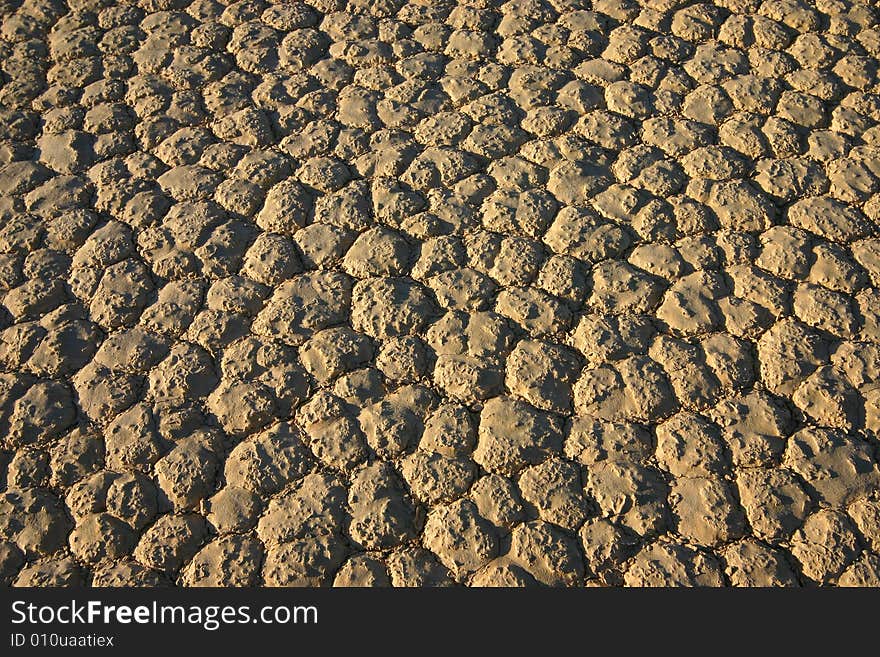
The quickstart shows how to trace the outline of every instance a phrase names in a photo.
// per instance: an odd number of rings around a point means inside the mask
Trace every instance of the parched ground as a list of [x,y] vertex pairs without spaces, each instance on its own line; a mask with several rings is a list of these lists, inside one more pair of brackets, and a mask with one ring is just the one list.
[[725,0],[711,4],[660,0],[464,0],[312,0],[275,3],[262,0],[0,0],[0,583],[7,585],[705,585],[880,585],[880,84],[880,15],[875,0]]

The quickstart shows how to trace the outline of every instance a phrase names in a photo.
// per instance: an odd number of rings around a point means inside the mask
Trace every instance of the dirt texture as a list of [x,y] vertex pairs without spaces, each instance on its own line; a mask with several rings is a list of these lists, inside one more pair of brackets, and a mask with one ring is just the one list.
[[0,584],[7,586],[751,586],[880,585],[880,14],[876,0],[722,0],[709,4],[670,0],[243,0],[0,0]]

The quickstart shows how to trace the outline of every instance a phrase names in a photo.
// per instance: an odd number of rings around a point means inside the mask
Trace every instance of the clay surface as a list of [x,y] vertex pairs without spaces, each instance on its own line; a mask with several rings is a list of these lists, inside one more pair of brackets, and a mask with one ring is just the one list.
[[753,586],[880,585],[880,12],[875,0],[192,0],[0,0],[0,584],[8,586]]

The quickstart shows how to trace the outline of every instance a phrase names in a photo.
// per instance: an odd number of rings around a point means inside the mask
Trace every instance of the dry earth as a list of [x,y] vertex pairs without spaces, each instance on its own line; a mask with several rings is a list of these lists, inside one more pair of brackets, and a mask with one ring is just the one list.
[[874,1],[725,0],[712,4],[657,0],[292,1],[138,0],[0,0],[0,300],[0,578],[5,585],[710,585],[880,585],[880,84],[880,14]]

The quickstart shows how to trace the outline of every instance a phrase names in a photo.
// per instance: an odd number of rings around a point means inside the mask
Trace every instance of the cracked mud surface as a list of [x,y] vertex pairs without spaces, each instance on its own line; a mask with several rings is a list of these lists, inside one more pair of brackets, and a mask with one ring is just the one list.
[[874,1],[725,0],[715,3],[558,0],[219,2],[212,0],[0,0],[0,581],[5,585],[395,585],[880,585],[880,84],[880,14]]

